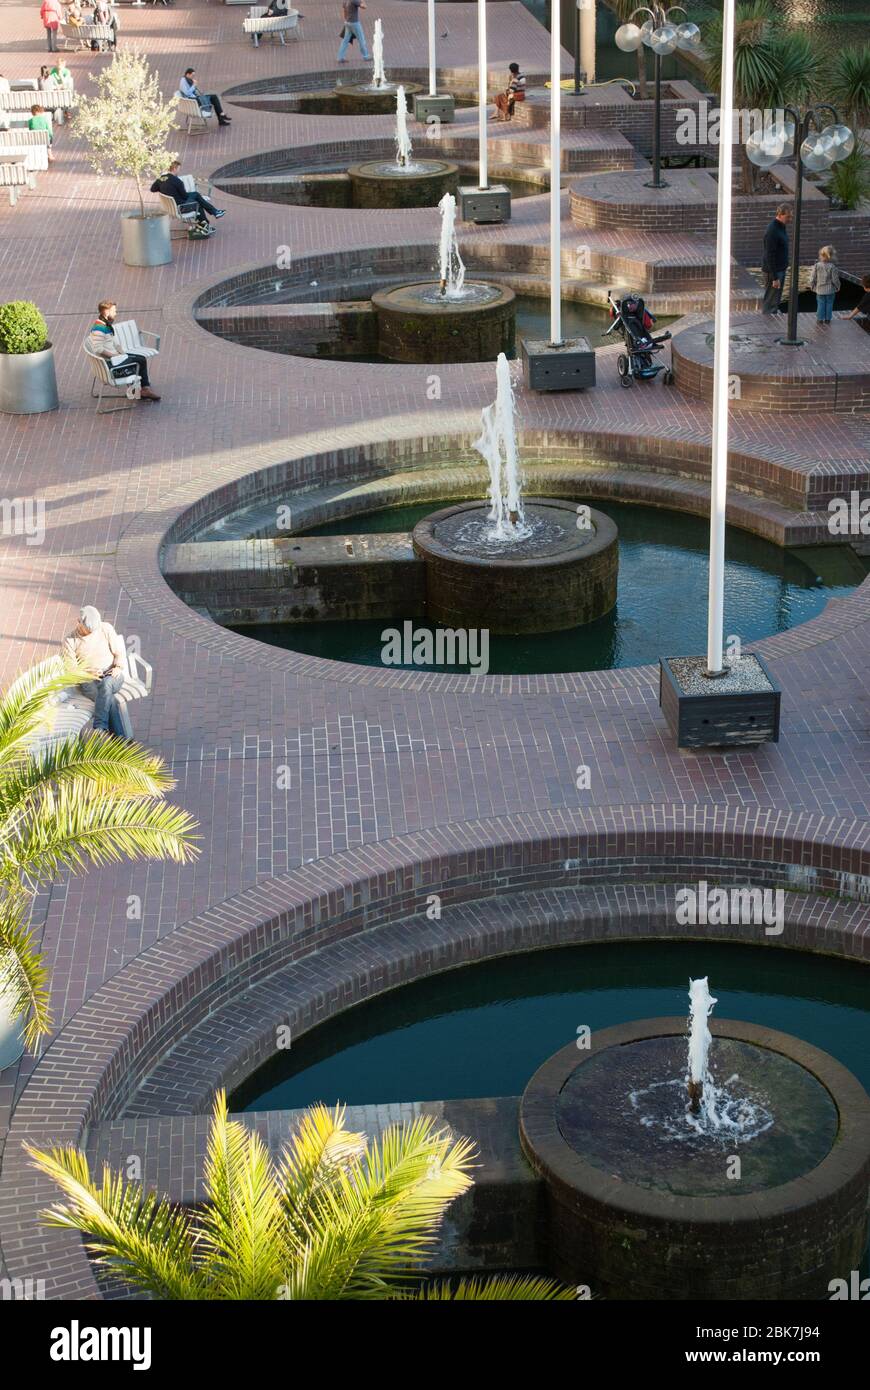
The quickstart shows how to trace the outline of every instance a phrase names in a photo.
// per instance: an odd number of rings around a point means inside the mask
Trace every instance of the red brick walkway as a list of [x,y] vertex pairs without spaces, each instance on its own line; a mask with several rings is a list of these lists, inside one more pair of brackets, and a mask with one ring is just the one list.
[[[469,431],[492,394],[492,367],[444,368],[442,400],[426,399],[426,372],[288,359],[218,341],[193,323],[189,308],[198,291],[231,274],[271,262],[283,244],[295,255],[434,238],[431,214],[323,210],[273,206],[227,196],[219,233],[206,244],[176,242],[174,264],[145,272],[120,262],[118,212],[131,204],[131,189],[91,172],[72,126],[59,130],[56,163],[15,209],[0,208],[0,298],[34,298],[46,313],[57,355],[62,406],[53,416],[0,419],[2,495],[45,498],[48,530],[44,546],[3,539],[0,674],[5,683],[21,666],[55,649],[81,603],[94,602],[124,633],[136,634],[155,669],[154,695],[136,715],[136,733],[166,757],[179,781],[175,798],[202,822],[203,855],[193,868],[119,866],[56,885],[39,903],[59,1029],[109,982],[135,982],[140,958],[172,935],[195,917],[284,874],[313,894],[348,860],[350,877],[466,843],[522,841],[581,816],[607,840],[640,825],[709,824],[712,852],[730,815],[747,819],[728,830],[730,854],[775,834],[786,859],[798,844],[850,845],[849,872],[867,873],[868,766],[866,668],[870,585],[801,631],[770,640],[764,647],[785,690],[780,745],[725,755],[678,755],[661,723],[651,669],[566,677],[468,679],[359,671],[259,649],[186,611],[159,576],[156,548],[174,518],[201,495],[270,464],[364,442]],[[258,76],[333,68],[338,28],[333,1],[305,0],[305,39],[297,45],[253,47],[241,37],[242,8],[188,1],[170,8],[122,9],[123,41],[146,47],[169,94],[190,60],[203,87],[220,91]],[[649,436],[649,450],[700,447],[708,437],[708,407],[673,392],[621,392],[612,363],[604,359],[594,393],[556,398],[519,396],[526,429],[578,431],[617,440]],[[80,344],[97,298],[116,297],[121,314],[165,335],[154,380],[164,400],[108,419],[96,418]],[[745,411],[734,419],[733,446],[764,470],[778,465],[844,480],[868,467],[867,417],[755,417]],[[207,172],[235,157],[348,136],[346,120],[233,109],[233,127],[177,141],[188,167]],[[548,39],[519,4],[490,6],[490,59],[500,67],[519,53],[526,67],[546,65]],[[34,75],[44,55],[36,8],[1,5],[6,77]],[[423,8],[406,0],[383,0],[387,61],[422,61]],[[546,197],[518,202],[510,227],[474,232],[478,238],[540,243],[546,236]],[[460,67],[473,55],[474,5],[450,4],[440,62]],[[0,1236],[11,1266],[9,1226],[20,1162],[9,1150],[0,1179]],[[0,1136],[15,1098],[33,1091],[34,1060],[0,1077]],[[107,59],[99,55],[68,55],[79,89]],[[61,1055],[74,1091],[75,1069],[59,1040],[36,1070],[36,1080]],[[575,768],[581,760],[592,767],[592,792],[576,792]],[[365,118],[359,136],[385,133],[386,118]],[[291,790],[275,793],[277,766],[291,767]],[[142,897],[141,920],[126,920],[129,895]],[[264,894],[261,916],[274,910],[274,895]]]

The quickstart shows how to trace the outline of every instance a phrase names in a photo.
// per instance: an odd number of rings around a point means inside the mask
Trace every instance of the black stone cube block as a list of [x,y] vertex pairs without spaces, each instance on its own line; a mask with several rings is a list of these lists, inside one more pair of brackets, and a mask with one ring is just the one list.
[[522,340],[521,351],[524,383],[528,389],[538,391],[561,391],[593,388],[596,381],[596,364],[594,352],[585,338],[574,338],[555,346],[544,340]]
[[460,187],[460,217],[462,221],[470,221],[478,223],[502,223],[511,219],[511,195],[509,189],[502,185],[494,185],[482,190],[478,188]]

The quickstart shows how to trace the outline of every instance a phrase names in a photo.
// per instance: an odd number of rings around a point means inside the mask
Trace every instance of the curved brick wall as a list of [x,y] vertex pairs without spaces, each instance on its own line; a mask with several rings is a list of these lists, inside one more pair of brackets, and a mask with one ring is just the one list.
[[[796,947],[831,951],[864,960],[870,955],[867,907],[807,896],[813,892],[870,897],[870,852],[823,818],[760,815],[756,810],[715,812],[701,808],[634,806],[628,822],[611,811],[543,814],[441,828],[349,852],[268,881],[204,913],[157,944],[100,987],[53,1041],[29,1080],[15,1111],[0,1181],[0,1237],[11,1276],[46,1277],[49,1297],[96,1297],[96,1286],[78,1237],[41,1229],[37,1216],[53,1188],[30,1167],[20,1147],[23,1138],[39,1145],[81,1141],[91,1123],[122,1114],[138,1088],[176,1048],[168,1076],[178,1104],[189,1109],[193,1097],[184,1080],[184,1041],[219,1009],[293,961],[307,960],[314,974],[302,978],[309,1026],[371,991],[429,971],[438,953],[431,926],[454,962],[475,957],[465,919],[452,932],[449,908],[496,895],[500,910],[513,894],[612,882],[618,900],[605,898],[590,916],[601,936],[682,935],[665,900],[649,902],[644,883],[665,880],[678,885],[694,878],[800,888],[800,894],[788,894],[786,941]],[[243,1039],[231,1035],[233,1058],[221,1056],[219,1023],[209,1030],[217,1065],[252,1070],[264,1034],[257,1022]],[[528,928],[529,917],[560,921],[532,899],[529,909],[508,923],[484,955],[522,946],[541,942]],[[343,974],[319,970],[328,947],[363,937],[379,943],[362,968],[341,952]],[[379,930],[402,920],[404,925],[392,963],[381,958]],[[430,893],[439,892],[446,910],[440,923],[430,924],[424,912]]]

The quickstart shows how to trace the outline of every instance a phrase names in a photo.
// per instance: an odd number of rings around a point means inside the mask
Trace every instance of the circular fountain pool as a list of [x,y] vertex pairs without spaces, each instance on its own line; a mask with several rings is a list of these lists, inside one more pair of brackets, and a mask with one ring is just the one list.
[[303,1107],[319,1100],[361,1105],[436,1099],[520,1095],[534,1071],[554,1052],[576,1037],[581,1024],[595,1031],[634,1019],[679,1013],[685,1008],[686,980],[702,969],[715,981],[720,1013],[794,1034],[832,1054],[870,1090],[870,998],[868,966],[794,951],[723,943],[623,941],[619,943],[568,946],[505,957],[435,975],[368,1000],[294,1040],[291,1050],[280,1051],[234,1093],[231,1107],[237,1110],[276,1110]]
[[[709,527],[702,517],[609,501],[602,505],[619,530],[619,574],[616,607],[585,627],[513,637],[492,636],[489,647],[489,671],[496,674],[587,671],[656,663],[661,655],[705,650]],[[726,633],[739,633],[744,644],[780,632],[819,615],[831,597],[845,597],[866,577],[866,564],[848,547],[825,547],[788,551],[730,526],[726,534]],[[372,666],[381,666],[385,620],[352,622],[273,623],[234,629],[268,644],[326,658]],[[307,534],[336,536],[410,533],[419,520],[435,511],[432,502],[342,519]],[[426,628],[424,620],[414,618],[415,628]],[[446,669],[435,664],[421,669]]]
[[729,1300],[814,1299],[826,1297],[833,1280],[858,1267],[867,1238],[867,1184],[870,1177],[870,1099],[855,1077],[828,1054],[786,1034],[731,1019],[712,1023],[704,1091],[712,1084],[712,1068],[754,1119],[750,1126],[693,1126],[685,1089],[686,1027],[681,1018],[658,1018],[622,1025],[593,1034],[585,1050],[569,1044],[540,1067],[524,1091],[519,1112],[522,1149],[544,1187],[544,1249],[548,1268],[572,1285],[582,1278],[608,1297]]

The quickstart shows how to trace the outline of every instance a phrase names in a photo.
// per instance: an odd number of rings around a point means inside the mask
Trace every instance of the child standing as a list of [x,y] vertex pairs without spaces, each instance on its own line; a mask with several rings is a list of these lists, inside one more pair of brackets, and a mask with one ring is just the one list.
[[841,285],[840,273],[836,264],[836,254],[833,246],[823,246],[819,252],[819,257],[811,273],[810,288],[816,293],[817,303],[817,322],[822,325],[831,323],[835,296]]

